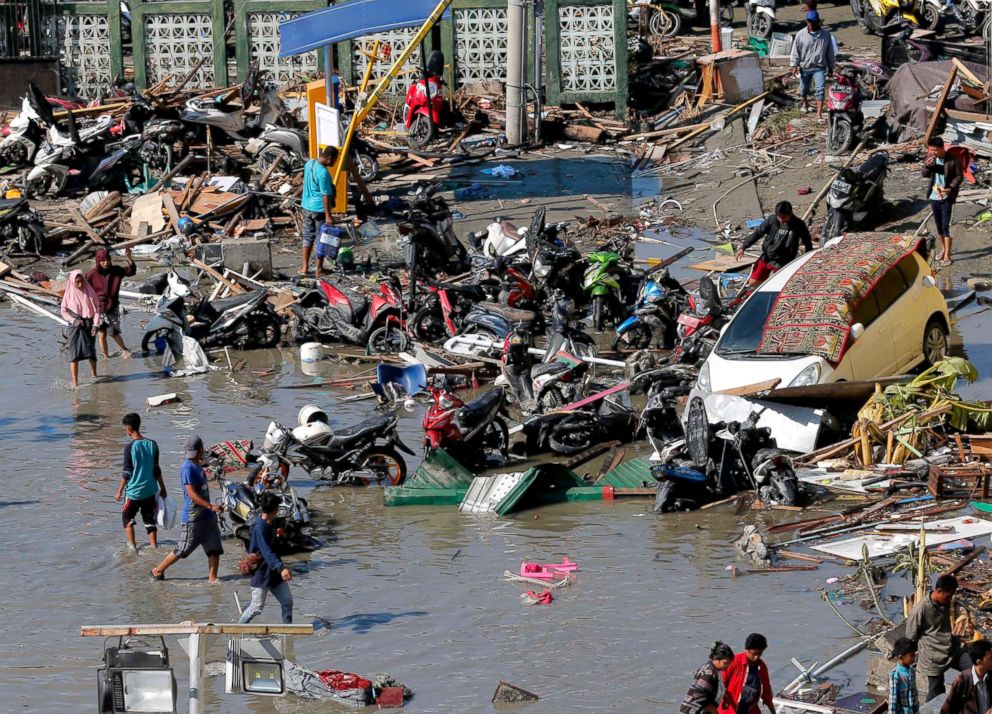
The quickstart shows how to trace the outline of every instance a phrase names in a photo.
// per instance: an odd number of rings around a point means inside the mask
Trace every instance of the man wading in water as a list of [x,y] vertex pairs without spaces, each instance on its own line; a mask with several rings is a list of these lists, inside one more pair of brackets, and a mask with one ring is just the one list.
[[157,496],[166,497],[167,493],[159,463],[159,450],[155,441],[144,438],[140,432],[141,420],[140,415],[130,412],[121,419],[126,433],[132,440],[124,449],[121,481],[115,496],[115,501],[121,501],[126,494],[122,510],[123,524],[130,550],[136,554],[137,550],[134,527],[136,517],[139,511],[146,530],[151,548],[157,548]]
[[184,559],[201,546],[208,558],[208,582],[216,582],[220,556],[223,552],[220,530],[216,514],[221,511],[221,507],[210,502],[208,483],[201,464],[204,448],[200,437],[192,436],[185,442],[186,458],[181,468],[181,481],[184,491],[184,505],[179,543],[174,551],[168,555],[160,564],[151,570],[151,576],[156,580],[164,580],[164,572],[180,559]]

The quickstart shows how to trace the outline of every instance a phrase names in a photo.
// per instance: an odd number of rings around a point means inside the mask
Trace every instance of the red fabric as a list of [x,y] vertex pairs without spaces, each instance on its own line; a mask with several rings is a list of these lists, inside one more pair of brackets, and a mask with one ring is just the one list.
[[[730,666],[722,673],[727,692],[727,696],[719,708],[719,714],[736,714],[736,706],[747,675],[748,664],[746,652],[739,652],[734,658]],[[773,697],[767,665],[762,660],[758,663],[761,688],[759,700],[771,706]],[[760,709],[757,703],[750,708],[748,714],[760,714]]]
[[776,272],[779,268],[759,258],[753,267],[749,278],[754,281],[763,282],[769,278],[772,274]]
[[369,689],[372,687],[372,681],[363,678],[356,674],[343,672],[335,670],[326,670],[318,672],[319,678],[326,684],[334,690]]
[[976,179],[971,171],[971,165],[976,155],[967,147],[954,145],[946,147],[946,154],[957,160],[961,168],[965,180],[972,184],[976,184]]
[[536,601],[534,604],[543,605],[550,605],[553,601],[553,597],[551,591],[547,589],[538,595],[535,591],[529,591],[525,594]]

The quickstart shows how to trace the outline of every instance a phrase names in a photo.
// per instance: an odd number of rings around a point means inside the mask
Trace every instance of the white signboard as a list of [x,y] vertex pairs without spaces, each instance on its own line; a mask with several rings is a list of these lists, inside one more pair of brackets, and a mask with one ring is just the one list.
[[340,111],[323,103],[315,103],[316,137],[318,147],[329,146],[342,147],[342,133]]

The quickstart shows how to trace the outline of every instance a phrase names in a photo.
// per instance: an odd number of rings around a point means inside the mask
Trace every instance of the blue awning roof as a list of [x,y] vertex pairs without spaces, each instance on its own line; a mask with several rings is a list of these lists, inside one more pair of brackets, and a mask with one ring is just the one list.
[[[280,24],[280,57],[288,57],[354,38],[391,30],[422,25],[437,5],[437,0],[353,0],[341,4],[308,13]],[[445,19],[450,18],[450,9],[445,12]]]

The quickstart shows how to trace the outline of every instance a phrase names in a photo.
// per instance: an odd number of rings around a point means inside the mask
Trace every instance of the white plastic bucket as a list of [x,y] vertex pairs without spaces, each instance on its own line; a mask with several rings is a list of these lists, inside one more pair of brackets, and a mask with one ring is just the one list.
[[721,43],[721,49],[725,51],[728,50],[733,49],[733,27],[720,27],[721,37],[720,36]]
[[300,346],[300,358],[302,362],[308,363],[317,362],[323,359],[323,344],[316,342],[308,342]]

